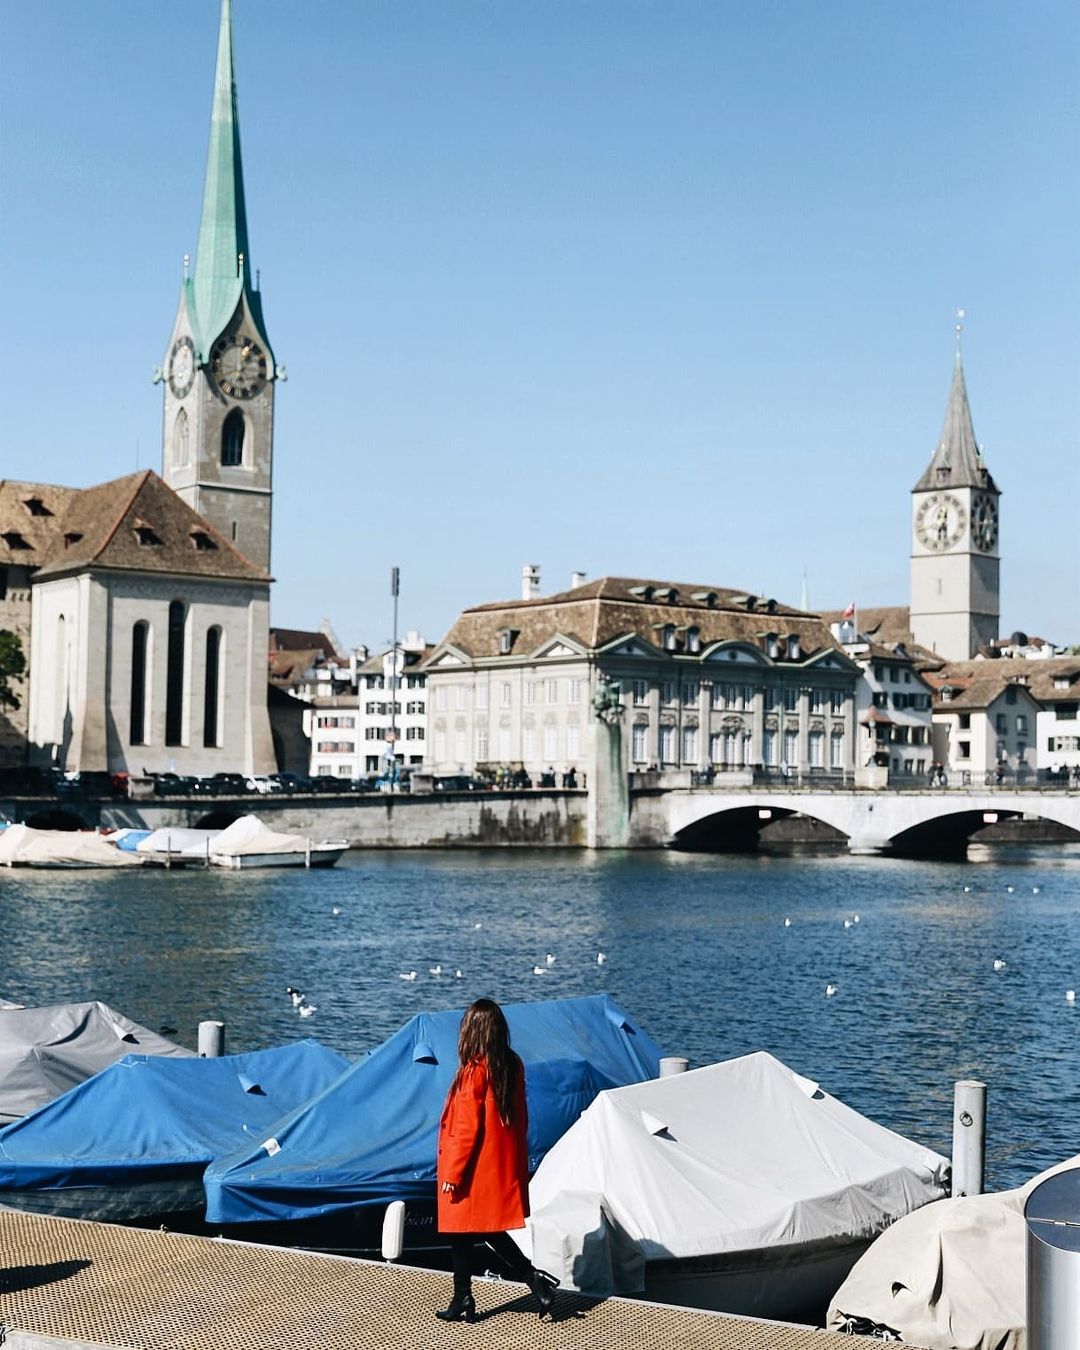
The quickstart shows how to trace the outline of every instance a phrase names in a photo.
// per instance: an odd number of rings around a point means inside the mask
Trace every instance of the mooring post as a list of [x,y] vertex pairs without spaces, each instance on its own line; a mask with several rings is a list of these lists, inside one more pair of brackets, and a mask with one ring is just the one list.
[[954,1097],[952,1177],[951,1193],[954,1197],[982,1194],[984,1186],[985,1156],[986,1084],[976,1080],[963,1080],[955,1082]]
[[198,1056],[205,1058],[215,1058],[224,1056],[225,1026],[222,1021],[212,1020],[207,1020],[199,1023],[198,1032]]
[[311,865],[311,842],[310,838],[305,838],[305,868],[310,869]]
[[1076,1217],[1080,1200],[1080,1169],[1070,1168],[1047,1178],[1028,1194],[1024,1212],[1027,1228],[1026,1264],[1027,1343],[1030,1350],[1058,1350],[1080,1344],[1080,1245],[1076,1240]]
[[659,1074],[661,1078],[687,1072],[689,1065],[688,1058],[679,1056],[666,1056],[659,1059]]

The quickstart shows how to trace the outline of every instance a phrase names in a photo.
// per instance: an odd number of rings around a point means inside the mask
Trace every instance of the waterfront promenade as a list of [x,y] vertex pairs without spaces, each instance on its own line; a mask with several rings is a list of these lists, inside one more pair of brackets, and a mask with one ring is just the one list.
[[[482,1280],[474,1285],[480,1320],[474,1325],[440,1323],[432,1313],[448,1301],[450,1282],[448,1274],[297,1251],[27,1215],[0,1208],[0,1342],[6,1350],[274,1350],[293,1345],[308,1350],[428,1350],[467,1345],[472,1350],[646,1350],[823,1350],[835,1337],[807,1328],[615,1298],[600,1301],[558,1293],[550,1321],[539,1322],[531,1295],[519,1284]],[[871,1344],[862,1337],[844,1340],[844,1345]]]

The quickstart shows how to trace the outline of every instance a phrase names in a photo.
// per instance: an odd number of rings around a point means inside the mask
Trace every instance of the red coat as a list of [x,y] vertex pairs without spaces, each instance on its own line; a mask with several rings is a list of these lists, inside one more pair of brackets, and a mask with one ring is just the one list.
[[[528,1187],[527,1112],[523,1069],[519,1060],[511,1123],[502,1122],[490,1083],[485,1059],[466,1064],[455,1087],[450,1090],[440,1121],[437,1170],[438,1190],[438,1227],[441,1232],[495,1233],[522,1227],[528,1214]],[[442,1188],[444,1182],[452,1183],[456,1190],[447,1194]]]

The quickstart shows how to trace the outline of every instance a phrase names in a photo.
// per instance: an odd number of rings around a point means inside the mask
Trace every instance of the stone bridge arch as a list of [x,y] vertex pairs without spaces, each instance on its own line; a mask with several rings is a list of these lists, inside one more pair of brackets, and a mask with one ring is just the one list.
[[847,841],[849,833],[841,816],[820,808],[822,799],[816,798],[812,804],[791,798],[781,799],[763,796],[739,800],[717,801],[715,796],[702,810],[679,813],[673,820],[669,844],[672,848],[709,852],[745,852],[757,850],[762,840],[762,833],[777,823],[798,817],[806,821],[817,842],[842,845]]

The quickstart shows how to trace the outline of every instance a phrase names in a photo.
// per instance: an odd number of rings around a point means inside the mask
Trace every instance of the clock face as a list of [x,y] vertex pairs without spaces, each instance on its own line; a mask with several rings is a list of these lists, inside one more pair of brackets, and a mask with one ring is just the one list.
[[210,358],[210,371],[221,391],[228,396],[240,399],[249,399],[255,396],[267,382],[267,362],[265,354],[251,337],[241,332],[224,334],[213,346]]
[[195,370],[194,347],[191,339],[185,336],[180,338],[175,342],[170,356],[169,375],[170,388],[177,399],[183,399],[189,391],[193,381]]
[[966,522],[966,512],[958,498],[949,493],[931,494],[921,503],[916,516],[916,535],[925,548],[935,551],[947,550],[955,545],[963,535]]
[[975,498],[972,509],[972,533],[975,544],[981,551],[988,552],[993,550],[997,541],[998,520],[996,504],[991,496],[980,495]]

